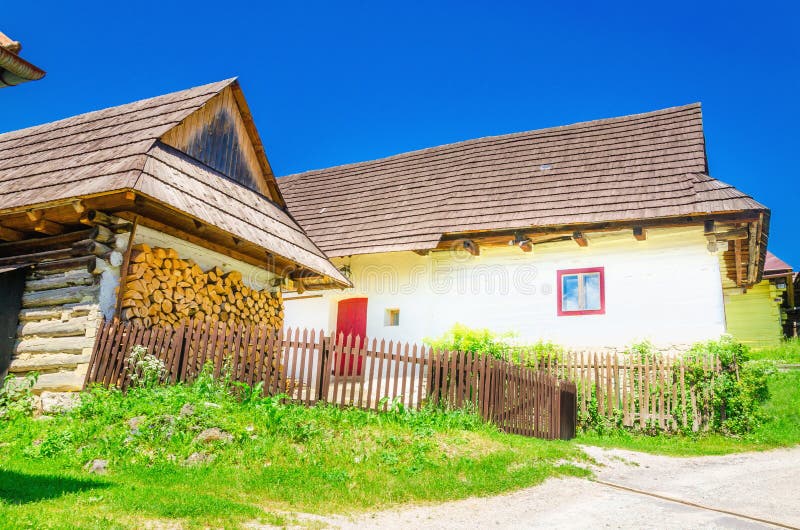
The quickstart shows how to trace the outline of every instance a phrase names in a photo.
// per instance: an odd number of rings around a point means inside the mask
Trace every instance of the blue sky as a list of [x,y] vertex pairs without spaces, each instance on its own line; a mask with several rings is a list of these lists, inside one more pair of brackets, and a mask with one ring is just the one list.
[[796,217],[800,110],[800,8],[796,2],[671,2],[599,3],[470,1],[445,2],[81,2],[4,2],[1,30],[24,44],[23,56],[49,72],[44,80],[0,92],[0,131],[11,130],[238,75],[277,175],[368,159],[454,141],[645,111],[697,101],[702,101],[711,174],[742,189],[773,209],[770,249],[800,269],[800,250],[793,240]]

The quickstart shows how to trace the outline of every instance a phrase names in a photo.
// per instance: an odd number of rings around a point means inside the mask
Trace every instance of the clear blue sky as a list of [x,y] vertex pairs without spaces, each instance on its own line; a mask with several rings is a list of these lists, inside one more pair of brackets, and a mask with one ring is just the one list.
[[11,130],[238,75],[277,175],[368,159],[454,141],[652,110],[697,101],[702,101],[711,174],[740,188],[773,209],[770,249],[800,269],[800,251],[794,241],[797,215],[800,106],[800,9],[797,2],[664,2],[605,3],[464,1],[445,2],[167,2],[4,2],[1,30],[24,44],[23,56],[48,71],[46,79],[0,92],[0,131]]

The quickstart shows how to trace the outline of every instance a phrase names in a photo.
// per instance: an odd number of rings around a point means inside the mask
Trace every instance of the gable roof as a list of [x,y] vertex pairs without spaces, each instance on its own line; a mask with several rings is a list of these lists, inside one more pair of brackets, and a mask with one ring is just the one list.
[[708,176],[700,103],[641,114],[472,140],[396,155],[383,159],[317,170],[279,178],[278,183],[293,215],[310,236],[330,256],[435,248],[443,235],[467,232],[636,220],[747,210],[767,210],[764,206],[729,185]]
[[[236,79],[223,81],[77,116],[0,135],[0,215],[35,206],[129,190],[139,192],[193,218],[226,231],[236,238],[249,242],[331,279],[342,286],[349,283],[283,208],[283,200],[278,191],[254,129],[248,131],[254,144],[273,195],[269,198],[236,183],[212,168],[162,143],[160,139],[225,90],[234,90],[242,100]],[[247,113],[239,104],[239,112]]]

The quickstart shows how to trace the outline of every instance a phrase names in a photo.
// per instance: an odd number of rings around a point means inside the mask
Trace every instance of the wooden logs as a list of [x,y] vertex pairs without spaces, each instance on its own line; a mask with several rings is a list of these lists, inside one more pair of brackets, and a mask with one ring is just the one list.
[[275,329],[281,328],[283,323],[282,293],[252,289],[243,283],[242,274],[238,271],[225,272],[219,266],[203,271],[194,261],[181,259],[175,249],[156,247],[151,248],[148,244],[137,244],[132,247],[125,285],[119,288],[122,295],[120,316],[124,319],[136,322],[146,327],[152,325],[176,325],[191,319],[202,319],[212,322],[266,326]]

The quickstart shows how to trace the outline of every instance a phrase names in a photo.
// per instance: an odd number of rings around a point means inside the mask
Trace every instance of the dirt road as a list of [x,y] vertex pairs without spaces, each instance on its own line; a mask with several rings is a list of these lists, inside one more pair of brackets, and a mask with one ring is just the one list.
[[[584,449],[600,464],[594,468],[596,481],[581,479],[552,479],[539,486],[497,497],[468,499],[436,505],[408,507],[349,518],[337,516],[313,518],[332,527],[397,529],[554,528],[776,528],[772,525],[754,519],[763,519],[800,529],[800,448],[714,457],[672,458],[625,451],[588,447]],[[645,492],[703,506],[698,507],[641,493]],[[753,519],[722,513],[708,508],[738,513]]]

